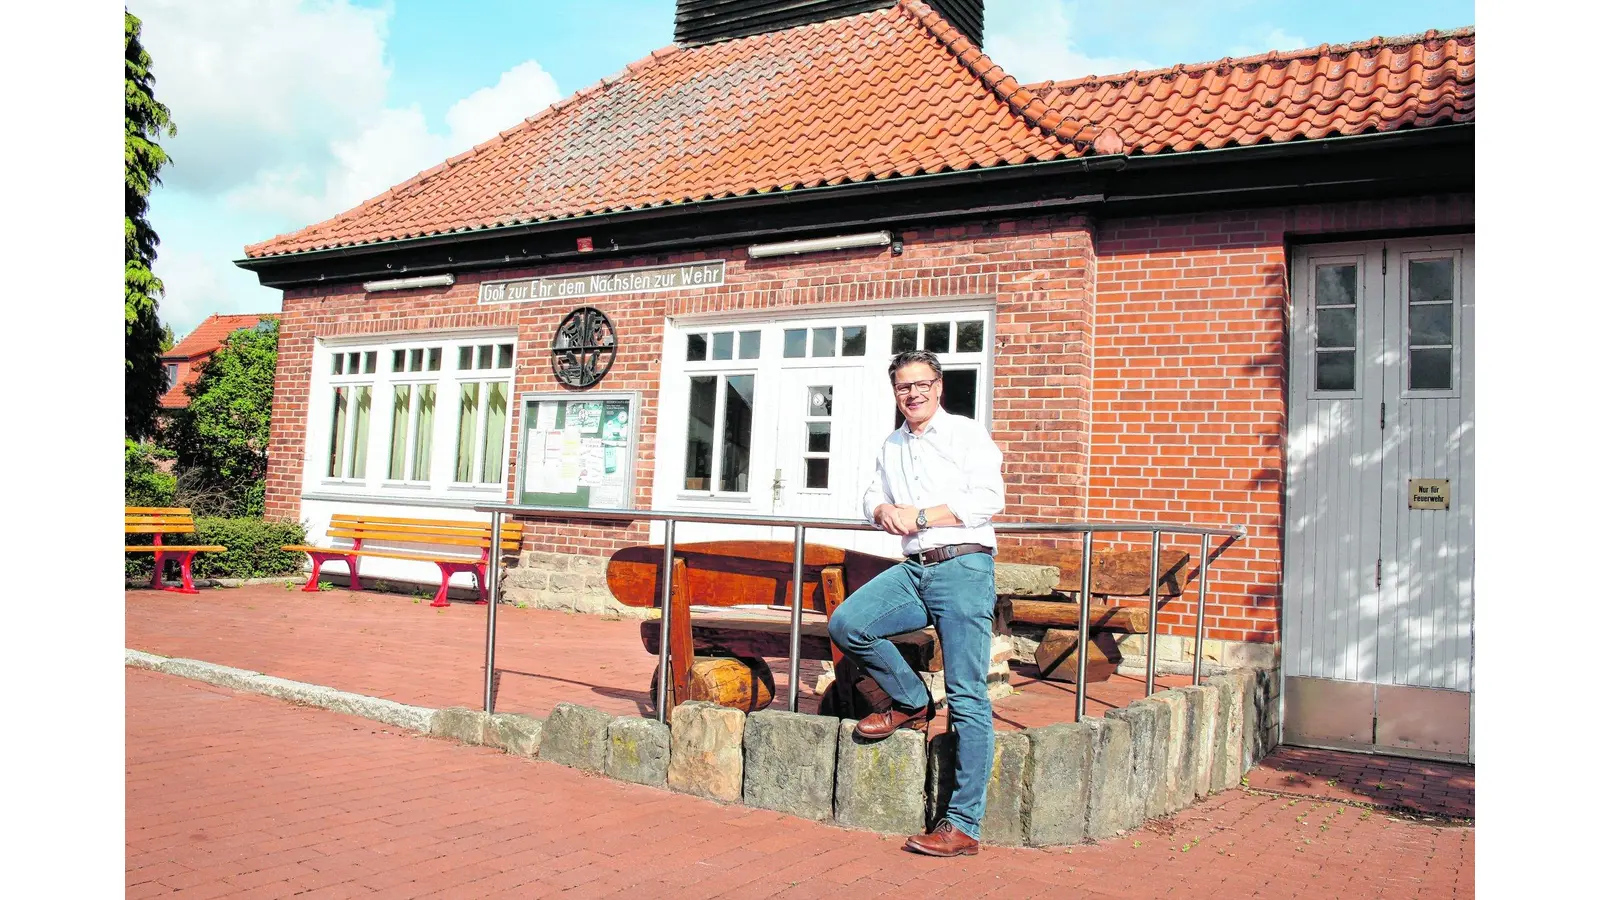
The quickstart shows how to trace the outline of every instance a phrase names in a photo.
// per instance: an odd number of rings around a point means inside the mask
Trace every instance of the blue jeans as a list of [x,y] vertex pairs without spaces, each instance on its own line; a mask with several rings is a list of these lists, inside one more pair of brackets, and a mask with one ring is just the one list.
[[987,690],[995,600],[994,557],[983,553],[972,553],[925,566],[910,560],[885,571],[851,595],[834,612],[828,624],[832,641],[867,674],[871,675],[897,705],[907,709],[921,708],[931,700],[924,684],[887,637],[933,625],[941,641],[950,725],[956,741],[954,787],[946,816],[958,829],[978,839],[986,804],[986,792],[993,759],[994,735],[991,704]]

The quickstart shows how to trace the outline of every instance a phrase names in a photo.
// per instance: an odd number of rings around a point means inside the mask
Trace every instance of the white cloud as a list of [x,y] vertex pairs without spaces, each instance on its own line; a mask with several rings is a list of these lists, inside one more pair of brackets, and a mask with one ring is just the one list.
[[1250,30],[1248,42],[1236,43],[1229,48],[1228,55],[1235,58],[1263,54],[1274,50],[1289,51],[1304,49],[1311,45],[1303,37],[1289,33],[1278,27],[1263,27]]
[[380,109],[358,132],[329,142],[329,162],[320,173],[298,164],[262,169],[251,184],[228,193],[227,202],[234,210],[274,212],[309,225],[355,206],[520,122],[561,98],[556,82],[535,60],[529,60],[502,74],[496,85],[478,90],[454,104],[445,114],[446,132],[433,132],[417,106]]
[[343,0],[136,0],[131,10],[145,21],[144,40],[156,63],[156,94],[171,110],[180,133],[164,142],[175,163],[163,172],[166,187],[222,200],[229,213],[262,214],[291,228],[320,221],[356,205],[531,116],[561,97],[556,81],[533,59],[504,72],[496,83],[459,100],[445,113],[442,131],[432,130],[419,106],[391,107],[385,104],[390,72],[385,56],[391,7],[361,8]]
[[178,249],[167,249],[158,256],[154,272],[162,279],[165,290],[159,301],[159,315],[162,321],[172,326],[176,339],[180,340],[202,320],[213,312],[243,312],[247,310],[224,309],[218,303],[226,295],[214,261],[206,254]]
[[993,0],[986,5],[985,50],[1006,72],[1024,83],[1070,79],[1090,75],[1116,75],[1135,69],[1153,68],[1152,63],[1132,57],[1096,56],[1084,52],[1075,42],[1072,17],[1066,0]]
[[164,142],[175,163],[163,173],[166,185],[203,194],[216,193],[253,180],[263,167],[291,164],[314,168],[327,163],[330,142],[358,129],[382,109],[389,76],[384,56],[390,8],[363,9],[343,0],[130,0],[130,11],[144,20],[142,38],[155,63],[156,96],[170,108],[179,135]]

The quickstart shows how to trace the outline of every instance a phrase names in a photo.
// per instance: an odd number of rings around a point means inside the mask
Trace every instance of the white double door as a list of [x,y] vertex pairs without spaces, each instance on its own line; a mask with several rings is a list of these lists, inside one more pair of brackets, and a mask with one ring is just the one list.
[[1284,583],[1284,741],[1304,745],[1363,748],[1417,756],[1470,759],[1472,742],[1474,489],[1473,240],[1469,235],[1442,238],[1314,246],[1296,252],[1292,270]]

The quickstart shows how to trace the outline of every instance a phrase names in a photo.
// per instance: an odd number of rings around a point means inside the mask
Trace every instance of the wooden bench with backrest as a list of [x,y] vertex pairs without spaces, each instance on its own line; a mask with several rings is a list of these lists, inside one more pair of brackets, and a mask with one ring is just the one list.
[[[1146,549],[1105,549],[1092,552],[1090,575],[1089,654],[1085,679],[1089,681],[1104,681],[1114,673],[1121,656],[1116,644],[1116,634],[1149,634],[1150,552]],[[1049,596],[1008,596],[1012,623],[1042,626],[1047,630],[1034,657],[1042,678],[1075,682],[1077,662],[1076,651],[1079,610],[1078,595],[1082,588],[1080,549],[1008,546],[1003,543],[996,562],[1057,567],[1060,577]],[[1182,595],[1185,588],[1190,557],[1184,550],[1164,549],[1158,558],[1157,605]]]
[[[310,576],[303,590],[318,591],[321,566],[328,561],[341,561],[347,565],[351,590],[360,590],[359,557],[375,557],[432,562],[440,567],[441,583],[430,607],[449,606],[447,596],[451,576],[459,572],[470,572],[476,580],[480,602],[487,602],[488,566],[493,560],[497,570],[502,557],[520,552],[523,527],[519,521],[503,521],[499,554],[491,552],[491,528],[489,522],[386,517],[351,514],[334,514],[331,519],[326,536],[329,541],[350,541],[350,546],[285,545],[283,550],[307,553],[311,561]],[[418,547],[445,548],[449,551],[413,549]]]
[[[769,703],[773,692],[771,673],[763,657],[788,657],[792,607],[793,544],[780,541],[716,541],[675,545],[670,600],[668,710],[687,700],[708,700],[753,711]],[[887,699],[868,676],[856,673],[828,637],[827,620],[838,604],[873,577],[901,561],[817,544],[806,544],[802,572],[800,657],[834,662],[836,679],[824,694],[823,713],[857,718]],[[607,579],[611,593],[623,606],[657,608],[661,594],[662,546],[630,546],[616,552],[608,562]],[[942,671],[942,657],[932,628],[891,637],[907,662],[918,672]],[[641,638],[648,653],[659,654],[661,627],[659,619],[641,622]]]
[[[194,554],[204,552],[226,552],[227,547],[216,545],[164,544],[163,535],[192,534],[198,533],[190,508],[125,507],[125,535],[147,534],[152,536],[152,544],[126,544],[125,553],[154,553],[154,568],[151,587],[155,589],[188,594],[198,593],[193,584],[191,574],[191,564]],[[162,579],[163,569],[167,560],[174,560],[180,563],[181,587],[165,587]]]

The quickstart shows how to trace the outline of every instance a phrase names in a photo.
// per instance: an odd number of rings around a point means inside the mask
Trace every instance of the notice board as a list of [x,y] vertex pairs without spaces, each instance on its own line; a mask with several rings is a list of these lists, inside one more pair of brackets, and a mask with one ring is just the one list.
[[523,393],[518,472],[518,503],[591,509],[630,509],[633,501],[639,394],[635,392],[586,392],[578,396],[569,392]]

